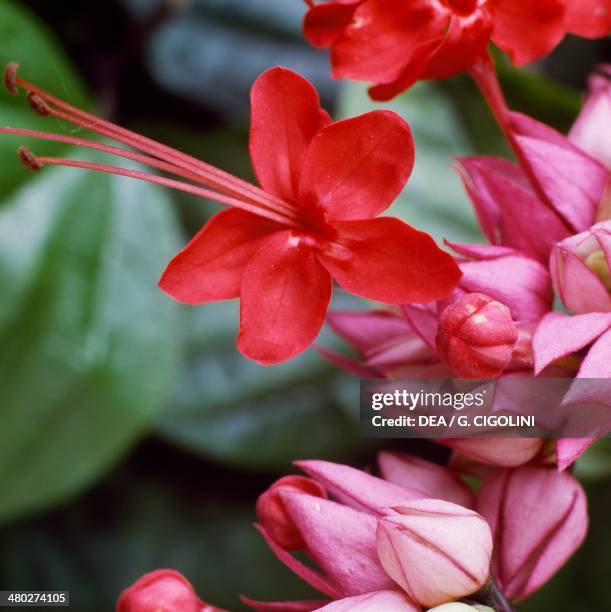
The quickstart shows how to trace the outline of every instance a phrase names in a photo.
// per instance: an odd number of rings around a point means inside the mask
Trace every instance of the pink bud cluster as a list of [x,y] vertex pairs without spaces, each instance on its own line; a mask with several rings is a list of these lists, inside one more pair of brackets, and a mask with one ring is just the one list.
[[[611,377],[611,260],[611,156],[605,131],[611,123],[611,66],[602,66],[591,80],[590,95],[568,137],[532,119],[501,106],[496,110],[518,163],[494,157],[461,158],[458,169],[489,245],[448,244],[457,254],[462,277],[453,293],[442,301],[421,306],[403,305],[400,311],[365,313],[332,312],[328,323],[363,356],[357,362],[326,352],[327,357],[360,376],[396,378],[418,376],[433,377],[492,378],[502,376],[553,376],[601,379]],[[509,467],[531,462],[543,446],[540,439],[490,440],[447,440],[443,442],[474,461]],[[559,439],[556,444],[556,464],[564,470],[595,440]],[[569,313],[554,310],[554,292]]]
[[[457,471],[408,455],[384,452],[379,455],[380,478],[344,465],[320,461],[296,462],[309,477],[294,476],[281,479],[262,494],[257,505],[259,529],[277,558],[332,602],[260,602],[244,599],[255,611],[292,610],[419,612],[423,610],[450,612],[485,610],[484,594],[492,579],[508,601],[520,602],[546,583],[583,542],[587,528],[587,512],[584,492],[574,477],[543,465],[491,470],[483,479],[475,496]],[[298,551],[308,556],[310,564],[293,554]]]
[[[579,483],[570,475],[542,465],[531,465],[510,469],[492,469],[483,477],[475,494],[458,471],[406,454],[381,452],[378,459],[380,477],[344,465],[321,461],[302,461],[296,463],[308,476],[292,475],[281,478],[262,494],[257,502],[258,528],[277,558],[321,594],[318,600],[282,602],[261,602],[242,597],[245,604],[259,612],[424,612],[494,612],[496,601],[489,600],[492,583],[505,603],[522,601],[543,586],[573,554],[585,537],[588,521],[585,495]],[[156,570],[140,578],[120,595],[116,612],[224,612],[219,608],[203,602],[185,577],[173,570]]]

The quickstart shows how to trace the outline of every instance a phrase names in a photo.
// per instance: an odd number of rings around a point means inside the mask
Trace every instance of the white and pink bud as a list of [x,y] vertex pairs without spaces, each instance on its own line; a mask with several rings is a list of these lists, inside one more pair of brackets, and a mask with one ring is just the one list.
[[544,443],[543,439],[531,437],[527,438],[511,437],[500,438],[496,437],[441,439],[438,442],[453,449],[457,454],[452,457],[451,464],[454,470],[460,473],[479,477],[486,474],[490,466],[503,467],[516,467],[527,463],[535,458],[541,450]]
[[566,239],[554,246],[551,257],[550,265],[554,286],[560,298],[567,309],[576,314],[583,314],[591,312],[611,312],[611,221],[604,221],[593,226],[588,230]]
[[597,67],[596,72],[590,76],[588,96],[577,119],[571,129],[569,139],[575,144],[611,171],[611,143],[608,137],[608,127],[611,123],[611,64],[604,64]]
[[474,593],[484,586],[488,578],[492,546],[491,530],[484,518],[475,512],[452,503],[439,500],[426,499],[408,502],[392,506],[392,513],[379,520],[377,531],[377,548],[380,561],[385,570],[410,598],[427,608],[458,600]]

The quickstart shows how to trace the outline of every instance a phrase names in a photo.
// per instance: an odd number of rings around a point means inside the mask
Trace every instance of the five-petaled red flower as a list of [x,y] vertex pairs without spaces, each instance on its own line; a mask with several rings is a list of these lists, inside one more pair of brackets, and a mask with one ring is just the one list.
[[437,246],[431,237],[392,217],[374,218],[388,207],[404,187],[414,162],[414,147],[409,125],[394,112],[378,111],[334,123],[320,105],[317,92],[306,79],[284,68],[272,68],[258,78],[251,91],[252,117],[250,142],[251,156],[262,190],[190,156],[78,110],[17,76],[17,65],[10,65],[5,75],[6,86],[15,93],[20,86],[29,92],[30,105],[41,114],[55,116],[127,144],[138,152],[72,137],[0,127],[0,132],[21,134],[79,145],[130,159],[190,180],[186,182],[124,168],[84,161],[35,156],[22,148],[22,160],[34,170],[48,164],[66,165],[143,179],[213,199],[231,207],[215,215],[180,253],[170,261],[159,283],[162,290],[183,303],[196,304],[240,297],[240,326],[238,346],[243,354],[263,364],[277,363],[297,355],[313,342],[324,322],[332,291],[332,278],[353,294],[391,304],[427,302],[445,297],[458,282],[460,272],[452,257]]
[[309,6],[304,23],[304,34],[315,47],[330,48],[334,77],[354,79],[374,83],[369,94],[375,99],[389,99],[405,90],[418,80],[424,78],[444,78],[470,68],[485,51],[490,39],[509,55],[514,64],[521,66],[548,54],[558,45],[568,32],[593,39],[604,36],[611,30],[611,0],[337,0],[326,2],[306,1]]
[[194,303],[241,297],[239,348],[246,355],[264,364],[291,358],[311,344],[323,324],[331,296],[332,277],[349,292],[386,303],[423,302],[448,293],[460,276],[452,259],[437,247],[431,237],[392,217],[374,218],[391,204],[406,183],[413,165],[414,149],[409,126],[396,113],[377,111],[334,123],[320,107],[317,92],[307,80],[285,69],[275,68],[263,74],[253,85],[250,150],[253,165],[262,188],[288,203],[300,227],[287,226],[240,210],[227,210],[216,215],[170,263],[161,280],[161,289],[183,302]]

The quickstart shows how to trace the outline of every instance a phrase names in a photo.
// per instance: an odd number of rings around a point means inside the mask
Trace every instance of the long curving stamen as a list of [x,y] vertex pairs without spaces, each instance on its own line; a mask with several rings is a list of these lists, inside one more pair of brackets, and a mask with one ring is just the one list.
[[175,165],[180,166],[198,175],[211,186],[239,197],[246,197],[263,205],[274,209],[295,212],[296,208],[284,200],[232,175],[193,157],[95,116],[77,108],[52,95],[17,75],[18,66],[12,63],[5,71],[5,85],[9,91],[16,92],[19,86],[30,93],[28,100],[33,109],[43,115],[50,114],[101,135],[109,137],[157,158],[168,161]]
[[[199,180],[199,176],[188,172],[179,167],[142,154],[117,147],[85,139],[38,131],[6,127],[0,127],[0,133],[30,137],[73,145],[98,151],[134,161],[196,182]],[[297,226],[301,225],[298,218],[294,213],[290,214],[265,208],[265,211],[256,213],[262,216],[267,216],[266,211],[285,217],[283,223]],[[23,154],[24,150],[33,159],[39,159],[23,146],[20,150],[20,155],[25,164]],[[33,164],[25,163],[31,169],[38,169]],[[260,209],[255,202],[253,210]],[[214,201],[219,201],[217,197],[211,197]],[[274,216],[274,220],[279,217]]]
[[132,178],[160,185],[216,201],[221,204],[241,209],[259,216],[263,216],[284,225],[289,225],[297,228],[301,227],[296,220],[289,219],[279,212],[267,211],[263,213],[260,208],[247,202],[201,187],[173,179],[129,169],[105,164],[69,159],[34,155],[27,147],[20,147],[19,152],[20,159],[29,169],[39,171],[46,165],[66,166]]
[[[153,156],[160,160],[170,160],[174,166],[184,168],[192,175],[197,177],[197,181],[205,185],[219,190],[229,195],[245,199],[269,209],[281,211],[291,214],[295,213],[295,208],[281,200],[276,201],[265,192],[260,192],[253,186],[248,183],[243,182],[250,187],[246,189],[237,183],[231,184],[214,173],[203,171],[195,164],[186,163],[175,154],[175,149],[169,149],[172,153],[164,154],[159,154],[155,152],[151,152]],[[148,150],[137,143],[131,143],[121,136],[117,135],[117,131],[97,125],[93,126],[86,123],[81,123],[79,119],[46,105],[49,114],[72,123],[80,127],[84,127],[95,133],[111,138],[136,149],[146,152]],[[34,102],[30,98],[30,105],[36,109],[40,104]]]
[[161,170],[177,175],[190,180],[196,181],[200,178],[197,174],[190,173],[176,166],[149,156],[136,152],[118,147],[101,143],[87,139],[78,138],[55,133],[46,132],[25,129],[0,126],[0,134],[16,135],[67,144],[98,151],[134,161]]

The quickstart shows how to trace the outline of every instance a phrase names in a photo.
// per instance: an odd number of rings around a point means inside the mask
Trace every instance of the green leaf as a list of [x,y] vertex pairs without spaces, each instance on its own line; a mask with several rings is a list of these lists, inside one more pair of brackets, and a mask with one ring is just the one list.
[[388,212],[400,217],[416,227],[430,233],[439,241],[446,238],[452,241],[463,242],[482,241],[472,208],[458,177],[451,167],[452,157],[475,154],[475,148],[451,99],[438,84],[428,83],[418,83],[405,94],[386,104],[376,104],[368,98],[366,85],[350,83],[344,87],[340,102],[340,112],[342,116],[353,116],[378,108],[393,109],[405,118],[412,128],[416,147],[416,160],[413,173],[403,193]]
[[14,194],[0,210],[0,377],[0,483],[0,522],[57,503],[76,493],[104,471],[140,435],[163,404],[176,375],[180,344],[176,306],[157,289],[156,282],[164,264],[179,246],[175,220],[163,190],[144,183],[66,169],[47,169]]
[[586,451],[579,459],[575,465],[574,473],[580,480],[588,482],[597,482],[607,480],[611,478],[611,439],[606,437],[598,440],[591,446]]
[[[59,95],[79,107],[87,106],[86,97],[81,81],[71,66],[64,53],[45,24],[23,5],[7,0],[0,0],[0,72],[11,62],[16,61],[21,65],[20,74],[41,87]],[[29,178],[28,171],[18,164],[8,163],[16,154],[18,146],[25,143],[35,145],[37,152],[44,155],[56,154],[66,148],[61,145],[10,136],[0,135],[0,158],[3,162],[0,166],[0,192],[3,196]],[[49,118],[43,119],[30,111],[23,93],[17,96],[9,94],[0,82],[0,125],[7,126],[50,131],[57,131],[57,122]]]
[[235,348],[235,336],[238,325],[235,304],[208,304],[192,311],[188,335],[191,340],[190,355],[186,369],[167,410],[158,423],[158,432],[165,439],[204,456],[229,465],[255,470],[285,468],[292,460],[320,456],[341,459],[363,445],[358,432],[358,381],[329,365],[312,349],[301,356],[278,366],[263,368],[241,356]]
[[[501,56],[497,60],[497,68],[501,85],[506,94],[508,103],[512,109],[523,112],[560,130],[567,131],[570,127],[580,109],[582,101],[581,95],[577,90],[553,80],[537,71],[537,65],[523,69],[515,68],[505,57]],[[566,53],[567,44],[557,51]],[[548,59],[548,63],[552,62],[556,55]]]

